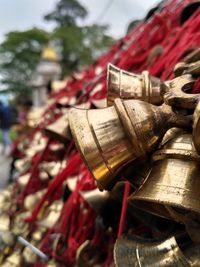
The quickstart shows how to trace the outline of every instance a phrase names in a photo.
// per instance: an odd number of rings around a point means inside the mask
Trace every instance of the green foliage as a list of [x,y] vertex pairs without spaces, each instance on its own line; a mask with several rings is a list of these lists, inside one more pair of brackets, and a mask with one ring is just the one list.
[[59,0],[56,6],[54,11],[44,17],[46,20],[55,22],[56,26],[53,32],[51,37],[59,47],[61,52],[61,59],[63,74],[68,74],[76,69],[88,64],[92,63],[98,56],[104,52],[110,47],[114,40],[106,34],[107,26],[101,26],[96,24],[88,26],[79,26],[78,20],[85,18],[87,14],[86,10],[78,1],[74,0]]
[[76,0],[59,0],[55,8],[51,13],[47,14],[44,18],[48,21],[55,21],[58,26],[61,27],[71,26],[76,24],[77,20],[78,19],[82,19],[86,17],[87,15],[87,11],[84,6],[83,6]]
[[36,28],[24,31],[16,31],[8,33],[0,46],[0,70],[1,88],[9,91],[10,92],[14,92],[18,95],[26,95],[31,93],[30,81],[33,73],[40,59],[42,49],[48,44],[49,40],[53,41],[61,55],[61,63],[64,75],[72,72],[80,68],[93,62],[97,57],[108,49],[114,40],[106,34],[107,26],[94,25],[86,26],[80,26],[80,20],[85,18],[87,15],[87,10],[76,0],[59,0],[54,10],[45,16],[45,20],[55,22],[55,28],[52,33],[48,33],[43,30]]
[[49,34],[43,30],[36,28],[35,28],[21,32],[17,31],[8,33],[5,37],[5,39],[0,46],[0,71],[2,78],[1,82],[8,91],[14,92],[18,94],[28,94],[30,91],[30,82],[31,76],[40,58],[43,47],[48,43],[49,38]]

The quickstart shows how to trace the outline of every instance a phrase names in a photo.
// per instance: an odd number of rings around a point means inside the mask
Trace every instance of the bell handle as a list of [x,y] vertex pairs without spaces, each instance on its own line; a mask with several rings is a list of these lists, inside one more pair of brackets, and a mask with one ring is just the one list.
[[164,103],[168,105],[184,109],[195,109],[196,106],[200,100],[200,94],[191,94],[187,93],[188,89],[191,89],[194,83],[194,81],[191,76],[192,75],[186,74],[188,75],[183,75],[174,79],[170,81],[169,82],[168,87],[169,85],[169,89],[164,95]]

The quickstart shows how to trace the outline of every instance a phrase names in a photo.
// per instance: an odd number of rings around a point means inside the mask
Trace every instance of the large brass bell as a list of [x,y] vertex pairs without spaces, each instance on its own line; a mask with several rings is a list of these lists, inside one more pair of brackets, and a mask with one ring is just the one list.
[[129,198],[129,203],[140,208],[153,213],[157,215],[173,219],[179,222],[187,223],[191,219],[191,213],[195,212],[200,215],[200,195],[199,191],[200,183],[199,175],[200,171],[200,164],[199,166],[200,157],[197,153],[192,142],[192,138],[191,134],[182,134],[168,142],[164,147],[153,154],[153,166],[151,172],[142,186],[134,193]]
[[186,267],[199,266],[200,256],[200,245],[195,245],[186,237],[181,239],[180,246],[175,237],[171,237],[166,240],[162,241],[155,241],[143,239],[139,237],[127,235],[121,237],[116,241],[114,249],[114,258],[116,267],[156,267],[179,267],[183,266]]
[[145,101],[154,104],[159,105],[163,103],[163,94],[167,89],[167,85],[159,79],[155,77],[149,75],[149,71],[144,71],[140,74],[135,74],[118,68],[112,64],[108,64],[107,77],[107,98],[108,106],[112,106],[114,99],[119,98],[126,100],[127,99],[136,99]]
[[106,189],[113,185],[115,180],[125,165],[133,160],[140,159],[153,151],[158,145],[167,130],[172,127],[182,127],[187,126],[191,122],[186,117],[173,113],[172,108],[164,104],[158,107],[142,101],[136,100],[131,100],[123,101],[117,98],[114,102],[114,106],[98,110],[85,110],[71,109],[69,116],[70,126],[75,142],[87,165],[97,182],[99,189]]

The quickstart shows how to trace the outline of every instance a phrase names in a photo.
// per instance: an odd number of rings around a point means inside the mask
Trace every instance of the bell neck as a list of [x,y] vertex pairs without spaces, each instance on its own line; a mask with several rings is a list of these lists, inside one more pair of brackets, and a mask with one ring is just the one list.
[[164,104],[158,107],[158,108],[160,112],[161,119],[163,127],[165,130],[169,130],[169,129],[174,127],[179,128],[188,129],[190,126],[192,122],[192,116],[188,115],[185,115],[176,113],[173,111],[171,106]]

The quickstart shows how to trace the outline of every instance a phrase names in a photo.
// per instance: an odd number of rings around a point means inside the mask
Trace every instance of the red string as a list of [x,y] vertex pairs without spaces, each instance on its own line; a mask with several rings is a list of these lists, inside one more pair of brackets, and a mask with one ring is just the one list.
[[124,187],[124,194],[123,198],[122,209],[120,218],[120,222],[118,232],[118,236],[119,238],[122,234],[124,229],[126,214],[127,210],[127,202],[128,202],[127,200],[130,193],[130,183],[127,181],[126,180]]

